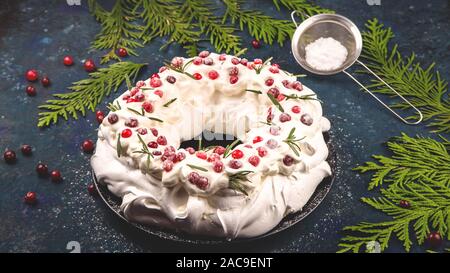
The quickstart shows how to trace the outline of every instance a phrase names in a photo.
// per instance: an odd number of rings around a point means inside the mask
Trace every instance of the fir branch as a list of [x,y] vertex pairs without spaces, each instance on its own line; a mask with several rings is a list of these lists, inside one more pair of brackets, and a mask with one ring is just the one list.
[[245,10],[241,8],[242,1],[238,0],[222,0],[227,8],[222,21],[225,22],[229,18],[233,26],[237,21],[239,24],[240,30],[244,30],[244,26],[246,26],[250,35],[256,39],[261,40],[270,45],[276,40],[281,46],[289,37],[291,37],[295,29],[294,24],[289,20],[279,20],[266,15],[259,11]]
[[370,190],[383,184],[388,183],[396,185],[402,185],[422,178],[427,177],[439,182],[450,188],[450,159],[448,141],[443,136],[443,143],[430,138],[423,138],[419,137],[415,138],[410,137],[403,133],[401,137],[397,137],[387,143],[388,148],[393,152],[393,156],[389,157],[378,155],[373,156],[379,163],[369,162],[354,169],[363,173],[368,172],[374,172],[368,187]]
[[39,113],[38,127],[42,127],[57,123],[58,119],[62,116],[67,121],[70,115],[73,119],[78,119],[79,112],[84,117],[86,113],[86,108],[94,112],[98,104],[102,101],[104,97],[109,95],[112,91],[116,92],[119,87],[125,79],[125,74],[135,79],[140,69],[147,64],[138,64],[130,62],[119,62],[113,64],[106,68],[100,68],[98,71],[90,73],[88,79],[84,79],[76,82],[69,88],[72,92],[68,93],[54,94],[55,99],[47,100],[45,104],[39,106],[40,109],[47,110]]
[[319,6],[313,4],[306,0],[273,0],[273,2],[277,9],[280,10],[281,5],[290,10],[296,10],[298,14],[301,18],[303,20],[307,19],[307,16],[312,16],[317,14],[326,13],[335,13],[332,10],[319,7]]
[[248,195],[246,188],[244,184],[246,182],[252,182],[248,179],[247,175],[251,173],[253,173],[253,171],[247,171],[243,170],[245,171],[241,171],[231,174],[229,174],[229,188],[242,193],[246,195]]
[[140,25],[134,23],[136,16],[132,9],[132,7],[128,0],[116,0],[115,4],[110,12],[109,12],[104,9],[94,0],[89,0],[88,2],[90,11],[101,24],[102,28],[99,34],[97,35],[92,43],[91,48],[100,50],[109,49],[110,51],[102,57],[101,64],[106,63],[112,60],[120,60],[116,53],[118,48],[125,48],[129,54],[136,55],[138,54],[132,48],[143,47],[139,40],[142,29]]
[[[363,39],[364,49],[361,57],[366,61],[366,65],[382,78],[415,106],[421,110],[424,116],[424,121],[428,121],[427,125],[435,128],[435,132],[450,132],[450,98],[448,95],[448,82],[442,79],[439,72],[435,71],[433,63],[427,67],[423,67],[417,62],[414,52],[410,57],[405,57],[401,55],[396,44],[389,51],[389,44],[394,36],[391,28],[385,28],[383,24],[379,23],[377,19],[373,19],[368,21],[366,25],[367,30],[362,33]],[[380,81],[374,79],[372,84],[365,86],[375,92],[392,96],[395,94]],[[393,107],[401,109],[410,109],[409,105],[403,102],[392,104]],[[419,116],[416,114],[407,118],[411,120],[416,120]]]

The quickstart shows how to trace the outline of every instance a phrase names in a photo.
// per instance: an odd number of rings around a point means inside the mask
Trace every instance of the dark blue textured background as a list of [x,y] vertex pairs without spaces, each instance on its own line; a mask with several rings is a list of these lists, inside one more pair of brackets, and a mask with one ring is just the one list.
[[[89,157],[83,154],[78,147],[84,138],[95,139],[97,123],[92,113],[77,121],[71,120],[43,130],[36,127],[38,106],[57,92],[64,92],[71,83],[87,76],[80,61],[91,56],[99,64],[100,52],[88,53],[88,46],[101,27],[88,12],[86,0],[79,6],[68,6],[65,1],[1,1],[0,15],[0,149],[11,148],[19,152],[20,143],[30,143],[36,150],[31,158],[19,157],[17,164],[10,166],[0,160],[0,251],[41,252],[65,252],[68,241],[79,241],[83,252],[142,252],[208,251],[319,252],[336,252],[340,236],[339,231],[345,226],[364,220],[373,221],[383,219],[383,215],[360,203],[360,197],[371,195],[366,189],[369,176],[361,176],[350,170],[355,166],[370,159],[370,154],[382,154],[386,152],[383,142],[401,132],[427,135],[428,129],[423,125],[412,127],[403,124],[386,111],[369,96],[358,90],[357,86],[343,74],[325,78],[308,75],[302,82],[317,92],[324,103],[324,114],[331,120],[334,145],[339,156],[338,164],[339,172],[332,190],[319,208],[302,222],[282,233],[259,241],[234,245],[207,247],[179,244],[147,236],[131,229],[112,215],[101,201],[87,194],[86,188],[90,181]],[[450,21],[450,1],[393,1],[381,0],[381,6],[369,6],[365,0],[341,1],[324,0],[315,2],[350,18],[361,28],[367,20],[375,17],[394,30],[401,52],[408,55],[414,50],[422,64],[429,64],[434,60],[443,77],[449,79]],[[137,51],[141,55],[128,60],[149,63],[149,69],[140,74],[141,79],[154,72],[165,60],[184,52],[174,45],[164,52],[158,50],[164,41],[158,40]],[[304,73],[294,61],[288,44],[284,47],[264,45],[261,49],[249,49],[246,56],[266,58],[271,56],[287,70],[296,73]],[[22,74],[29,68],[37,69],[51,78],[53,85],[46,89],[37,84],[38,96],[31,98],[25,95],[24,89],[27,84]],[[65,181],[57,186],[46,179],[38,178],[34,170],[38,161],[46,162],[51,169],[56,168],[62,171]],[[37,191],[40,202],[33,208],[23,204],[22,197],[28,191]],[[270,0],[249,1],[269,14],[276,13]],[[62,56],[71,54],[77,62],[72,68],[61,65]],[[402,251],[402,245],[393,239],[389,251]],[[248,45],[252,38],[243,33],[244,45]],[[411,251],[423,251],[423,248],[415,247]],[[280,17],[289,18],[286,10]],[[101,109],[105,110],[105,104],[110,98],[102,104]]]

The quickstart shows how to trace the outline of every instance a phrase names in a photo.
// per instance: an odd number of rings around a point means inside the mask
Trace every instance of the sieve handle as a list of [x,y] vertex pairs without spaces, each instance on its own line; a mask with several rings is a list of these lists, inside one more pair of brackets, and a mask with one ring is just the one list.
[[402,117],[389,106],[380,99],[372,92],[368,89],[361,83],[352,75],[346,71],[342,71],[349,76],[352,79],[361,87],[366,91],[380,103],[398,118],[405,123],[411,125],[416,125],[420,123],[423,119],[423,115],[419,109],[417,108],[398,92],[386,82],[382,79],[374,72],[362,62],[358,60],[356,60],[357,63],[362,66],[373,75],[380,81],[385,85],[399,97],[416,111],[419,116],[419,118],[417,121],[411,122]]
[[298,24],[295,19],[295,16],[297,13],[301,15],[306,18],[307,18],[311,17],[299,11],[293,10],[295,11],[291,12],[291,17],[292,21],[297,28],[298,26]]

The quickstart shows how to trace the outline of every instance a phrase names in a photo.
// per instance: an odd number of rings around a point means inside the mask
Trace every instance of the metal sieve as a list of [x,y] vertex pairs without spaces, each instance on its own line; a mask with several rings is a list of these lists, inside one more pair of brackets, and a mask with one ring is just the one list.
[[[323,75],[332,75],[342,72],[346,74],[362,88],[366,91],[387,109],[406,124],[415,125],[420,123],[423,118],[422,112],[412,104],[362,62],[358,60],[363,46],[361,33],[355,24],[346,17],[336,14],[320,14],[312,16],[308,18],[298,25],[295,19],[296,10],[291,15],[292,20],[296,27],[292,40],[292,51],[295,59],[304,69],[314,74]],[[352,66],[355,62],[363,67],[398,96],[418,113],[419,117],[418,121],[410,122],[401,116],[373,93],[369,90],[352,75],[345,70]],[[338,41],[347,49],[348,53],[347,58],[343,64],[338,69],[327,71],[318,70],[310,66],[306,61],[305,54],[305,47],[321,37],[325,38],[330,37]]]

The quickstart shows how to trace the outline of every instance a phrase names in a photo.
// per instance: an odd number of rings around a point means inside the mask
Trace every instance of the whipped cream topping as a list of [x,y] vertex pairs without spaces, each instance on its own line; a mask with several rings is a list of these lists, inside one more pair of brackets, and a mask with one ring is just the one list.
[[[131,221],[197,234],[230,238],[258,236],[271,230],[288,214],[301,210],[324,177],[331,175],[330,167],[326,161],[328,150],[322,133],[330,129],[330,122],[322,116],[322,108],[313,91],[299,83],[294,76],[273,64],[256,59],[252,62],[227,55],[202,52],[199,57],[188,59],[175,57],[170,65],[162,68],[148,80],[138,82],[136,86],[125,92],[110,105],[112,110],[99,127],[96,150],[91,160],[92,167],[100,183],[106,184],[111,192],[122,199],[121,208],[125,217]],[[179,148],[181,142],[191,139],[201,134],[203,130],[235,135],[243,143],[227,149],[216,147],[200,151]]]

